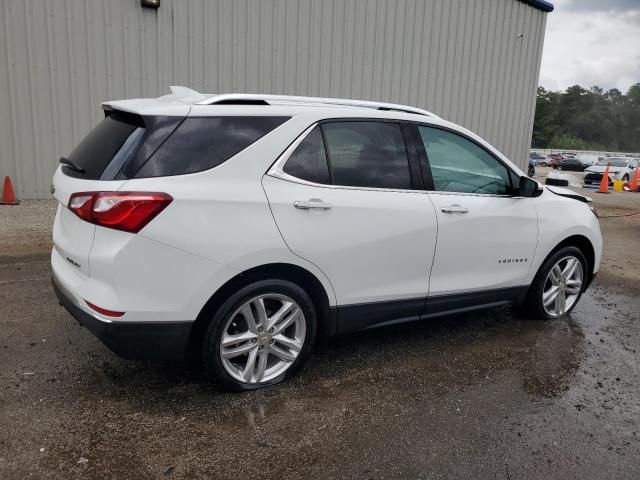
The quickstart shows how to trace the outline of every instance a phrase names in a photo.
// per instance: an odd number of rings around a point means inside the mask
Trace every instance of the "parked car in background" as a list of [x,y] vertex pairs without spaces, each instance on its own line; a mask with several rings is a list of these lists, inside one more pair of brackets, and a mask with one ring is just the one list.
[[[60,164],[53,177],[53,191],[58,204],[53,228],[52,279],[60,304],[115,352],[128,358],[177,359],[189,353],[200,358],[210,378],[233,390],[249,390],[275,384],[297,373],[311,351],[316,338],[507,304],[522,305],[533,318],[555,320],[570,314],[598,271],[603,247],[599,222],[586,197],[561,188],[544,186],[532,179],[482,138],[429,112],[408,106],[340,99],[244,94],[206,95],[176,86],[170,98],[111,101],[103,104],[105,117]],[[473,249],[467,244],[472,231]]]
[[624,157],[609,157],[601,160],[595,165],[588,167],[585,171],[584,184],[590,184],[593,182],[600,182],[607,165],[609,165],[609,181],[618,180],[627,181],[632,178],[633,171],[639,163],[639,159]]
[[589,165],[593,165],[597,164],[599,160],[604,157],[599,157],[598,155],[588,154],[577,154],[576,157],[577,158],[582,161],[582,163]]
[[545,156],[540,154],[540,153],[535,152],[531,152],[529,156],[529,158],[534,160],[536,163],[542,160],[544,160]]
[[549,154],[541,161],[536,163],[544,167],[550,166],[554,167],[560,161],[564,158],[562,154]]
[[571,171],[584,171],[590,165],[583,162],[579,159],[574,157],[567,157],[559,161],[554,167],[562,170]]

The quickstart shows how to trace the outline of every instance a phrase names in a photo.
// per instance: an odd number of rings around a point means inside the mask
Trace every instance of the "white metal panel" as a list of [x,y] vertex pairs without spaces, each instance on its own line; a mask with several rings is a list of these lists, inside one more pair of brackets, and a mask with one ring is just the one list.
[[167,85],[185,85],[207,93],[237,92],[341,97],[406,104],[424,108],[480,134],[523,168],[529,149],[546,16],[544,12],[515,0],[162,0],[160,9],[141,9],[138,0],[3,0],[0,4],[0,175],[12,175],[19,197],[48,198],[51,178],[59,157],[66,154],[103,115],[98,105],[105,100],[157,96],[168,93]]

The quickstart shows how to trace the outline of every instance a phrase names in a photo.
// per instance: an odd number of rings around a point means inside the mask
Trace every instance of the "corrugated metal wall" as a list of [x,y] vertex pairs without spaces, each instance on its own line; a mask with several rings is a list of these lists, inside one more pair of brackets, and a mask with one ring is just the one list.
[[183,85],[207,92],[255,92],[346,97],[403,103],[429,109],[482,135],[520,165],[524,165],[530,143],[546,13],[514,0],[162,0],[159,10],[141,9],[138,0],[0,0],[0,175],[11,175],[21,198],[46,198],[49,194],[51,176],[60,156],[67,153],[102,116],[99,104],[104,100],[168,94],[167,85]]

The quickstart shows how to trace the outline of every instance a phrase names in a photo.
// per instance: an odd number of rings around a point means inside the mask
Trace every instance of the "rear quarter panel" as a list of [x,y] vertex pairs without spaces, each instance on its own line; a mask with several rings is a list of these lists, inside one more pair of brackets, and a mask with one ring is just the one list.
[[[218,167],[198,173],[168,177],[132,179],[122,186],[121,191],[154,191],[167,193],[175,199],[167,208],[138,234],[145,237],[225,266],[236,273],[269,263],[288,263],[302,267],[314,274],[323,285],[328,296],[330,305],[335,305],[335,293],[327,277],[316,266],[292,253],[284,242],[274,220],[260,179],[275,160],[309,123],[292,119]],[[202,288],[207,292],[202,304],[224,283],[218,278],[206,284]]]

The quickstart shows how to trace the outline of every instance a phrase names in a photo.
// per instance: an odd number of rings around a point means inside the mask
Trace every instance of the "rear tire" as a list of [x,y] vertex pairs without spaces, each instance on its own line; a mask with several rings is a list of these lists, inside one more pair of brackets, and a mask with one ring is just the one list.
[[[581,250],[573,246],[567,246],[550,255],[540,268],[531,284],[524,307],[525,314],[534,318],[549,320],[561,318],[571,313],[579,301],[586,284],[588,274],[588,263]],[[557,276],[560,272],[563,276]]]
[[228,389],[236,391],[252,390],[279,383],[297,373],[308,357],[316,337],[317,319],[314,305],[308,294],[296,284],[280,279],[259,280],[242,288],[228,298],[214,314],[204,336],[202,351],[203,364],[208,375],[214,382],[219,383]]

